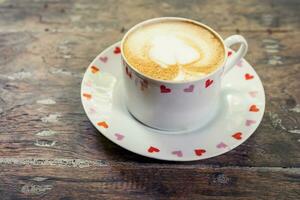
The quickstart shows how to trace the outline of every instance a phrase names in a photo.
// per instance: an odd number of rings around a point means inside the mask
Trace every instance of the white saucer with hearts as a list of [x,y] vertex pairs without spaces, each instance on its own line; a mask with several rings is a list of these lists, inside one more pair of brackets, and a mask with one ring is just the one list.
[[[265,96],[262,84],[257,74],[250,64],[243,59],[222,79],[222,95],[221,105],[217,115],[213,120],[200,129],[178,134],[168,134],[168,132],[156,130],[142,124],[133,118],[127,109],[124,101],[124,90],[122,82],[122,73],[120,47],[120,43],[118,42],[99,54],[90,65],[84,75],[81,87],[81,98],[84,109],[89,119],[98,130],[111,141],[128,150],[141,155],[157,159],[175,161],[188,161],[205,159],[223,154],[238,146],[247,140],[255,131],[262,119],[265,107]],[[235,53],[230,50],[230,54]]]

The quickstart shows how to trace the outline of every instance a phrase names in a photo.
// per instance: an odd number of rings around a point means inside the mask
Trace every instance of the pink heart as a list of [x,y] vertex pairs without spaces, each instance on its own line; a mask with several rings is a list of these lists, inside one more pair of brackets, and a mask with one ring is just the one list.
[[256,123],[256,121],[254,120],[246,120],[246,126],[251,126],[251,125]]
[[256,97],[258,93],[257,91],[250,91],[249,94],[251,97]]
[[104,63],[106,63],[108,59],[108,57],[106,56],[98,58]]
[[184,89],[184,92],[193,92],[194,88],[194,85],[190,85],[189,87]]
[[183,155],[184,154],[180,151],[173,151],[172,154],[176,155],[178,157],[182,157]]
[[243,63],[243,61],[241,60],[239,60],[236,65],[239,67],[242,67]]
[[125,137],[125,136],[119,133],[115,133],[116,139],[120,141],[121,140]]
[[91,114],[95,114],[96,112],[97,111],[93,108],[89,108],[89,113]]
[[87,82],[86,81],[85,86],[90,87],[92,86],[92,83],[91,82]]
[[220,148],[226,148],[228,146],[224,143],[222,142],[220,143],[215,147]]
[[135,78],[135,85],[137,86],[139,82],[139,79],[137,78]]

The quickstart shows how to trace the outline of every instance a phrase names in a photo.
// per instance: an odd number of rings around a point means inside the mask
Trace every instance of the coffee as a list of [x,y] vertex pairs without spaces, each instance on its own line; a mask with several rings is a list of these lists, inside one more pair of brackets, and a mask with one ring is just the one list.
[[123,53],[129,64],[141,73],[152,78],[157,79],[173,81],[193,80],[211,73],[223,63],[225,51],[222,41],[211,31],[205,27],[189,21],[173,20],[168,21],[155,22],[140,26],[128,34],[123,43]]

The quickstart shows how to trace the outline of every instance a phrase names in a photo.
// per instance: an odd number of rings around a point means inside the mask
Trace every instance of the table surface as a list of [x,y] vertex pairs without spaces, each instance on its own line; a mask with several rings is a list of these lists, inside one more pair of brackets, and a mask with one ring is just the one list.
[[[299,40],[300,2],[296,0],[263,1],[259,0],[240,1],[202,0],[147,1],[61,0],[0,0],[0,199],[62,199],[216,199],[300,199],[300,73]],[[224,37],[238,33],[246,37],[249,44],[249,51],[246,58],[254,67],[261,78],[266,92],[266,110],[261,124],[254,134],[241,146],[223,155],[202,161],[188,162],[164,162],[143,157],[125,150],[109,141],[96,130],[86,117],[80,101],[80,84],[85,70],[94,57],[108,46],[120,40],[126,31],[135,24],[146,19],[161,16],[177,16],[195,19],[211,26]]]

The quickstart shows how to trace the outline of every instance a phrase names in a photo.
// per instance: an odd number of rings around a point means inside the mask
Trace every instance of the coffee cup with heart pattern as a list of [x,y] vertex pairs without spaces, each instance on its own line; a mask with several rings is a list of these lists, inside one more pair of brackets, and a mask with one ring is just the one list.
[[[121,53],[121,58],[123,69],[123,76],[125,88],[125,97],[126,105],[130,113],[139,121],[153,128],[166,131],[173,133],[184,132],[202,127],[215,117],[220,106],[221,84],[222,79],[243,57],[247,53],[248,45],[244,37],[237,35],[233,35],[223,40],[219,34],[209,27],[199,22],[190,19],[171,17],[163,17],[148,20],[136,25],[127,32],[123,38],[120,49]],[[204,27],[213,33],[221,42],[225,50],[223,63],[210,73],[204,76],[194,80],[187,80],[178,82],[165,80],[156,79],[140,72],[137,69],[130,65],[124,53],[124,42],[128,36],[134,31],[150,23],[159,23],[167,21],[184,21],[191,22],[200,26]],[[236,52],[229,51],[230,46],[237,44],[241,45]],[[147,87],[142,87],[136,82],[147,83]],[[251,78],[249,74],[246,78]]]

